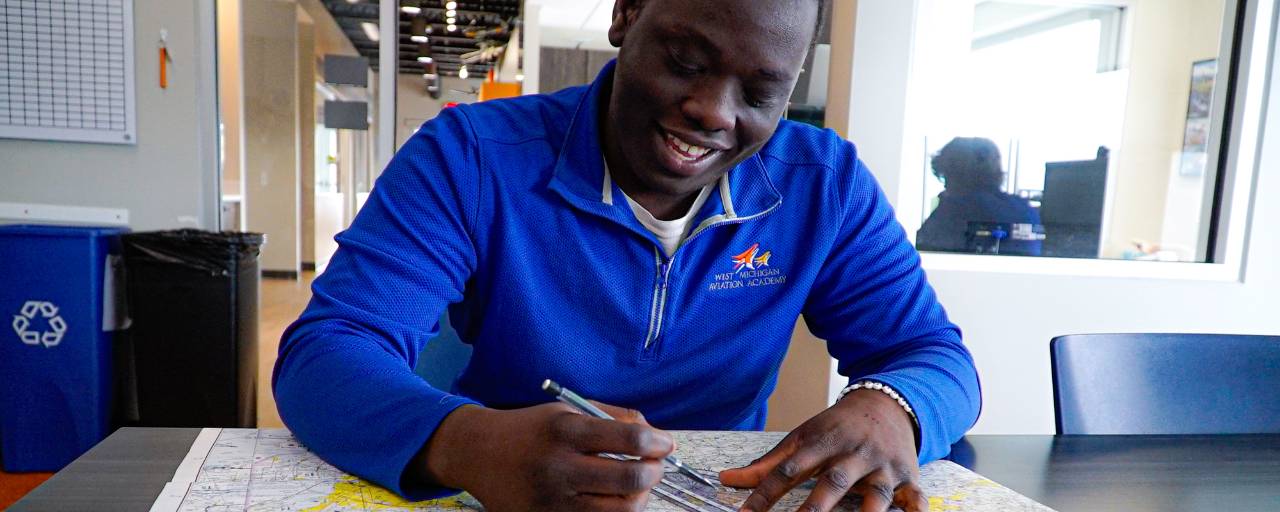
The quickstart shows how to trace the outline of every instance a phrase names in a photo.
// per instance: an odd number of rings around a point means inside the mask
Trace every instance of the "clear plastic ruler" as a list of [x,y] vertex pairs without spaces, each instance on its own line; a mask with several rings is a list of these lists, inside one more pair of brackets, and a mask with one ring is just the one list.
[[[741,507],[730,502],[731,495],[720,482],[717,473],[695,470],[717,485],[713,488],[678,472],[674,467],[668,467],[660,483],[652,489],[651,493],[666,501],[692,512],[737,512]],[[635,460],[633,458],[610,453],[601,453],[600,456],[619,460]]]
[[665,500],[691,512],[737,512],[741,506],[732,503],[732,495],[721,485],[716,475],[700,471],[701,474],[717,484],[714,488],[696,481],[671,469],[664,476],[660,483],[652,489],[652,493]]

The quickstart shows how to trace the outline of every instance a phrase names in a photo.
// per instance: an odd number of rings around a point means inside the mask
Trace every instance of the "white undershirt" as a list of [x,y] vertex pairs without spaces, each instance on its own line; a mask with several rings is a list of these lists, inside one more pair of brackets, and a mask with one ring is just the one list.
[[[714,185],[708,185],[701,190],[687,213],[678,219],[667,221],[657,219],[646,209],[623,192],[623,195],[637,219],[643,226],[657,237],[667,256],[671,257],[689,233],[693,219],[705,203]],[[612,204],[612,179],[608,164],[602,154],[602,160],[604,171],[602,194],[606,203]]]
[[624,196],[640,223],[657,237],[668,257],[671,256],[688,235],[694,218],[709,197],[712,186],[708,185],[700,191],[689,211],[681,218],[669,221],[657,219],[646,209],[624,193]]

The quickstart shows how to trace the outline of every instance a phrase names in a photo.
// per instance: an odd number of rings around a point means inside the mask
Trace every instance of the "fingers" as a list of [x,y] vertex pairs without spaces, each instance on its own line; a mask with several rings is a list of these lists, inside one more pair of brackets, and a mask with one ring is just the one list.
[[630,512],[639,512],[644,510],[648,502],[649,496],[647,492],[636,495],[628,496],[622,496],[591,494],[582,494],[574,497],[574,509],[578,510]]
[[893,505],[901,509],[905,512],[928,512],[930,509],[929,503],[923,491],[916,482],[906,482],[899,486],[894,496]]
[[565,414],[555,420],[552,425],[552,435],[582,453],[611,453],[634,456],[649,459],[658,459],[670,454],[674,448],[674,441],[670,434],[646,425],[599,419],[577,414]]
[[863,497],[860,511],[865,512],[887,512],[895,499],[895,483],[886,470],[879,470],[868,475],[856,484],[853,491]]
[[663,465],[660,461],[651,459],[622,461],[590,455],[581,455],[573,459],[573,466],[567,469],[566,478],[570,488],[580,493],[625,496],[646,493],[660,482],[664,473]]
[[741,468],[724,470],[719,475],[721,483],[727,486],[738,488],[756,488],[770,471],[779,463],[791,455],[795,450],[796,443],[791,440],[790,435],[780,443],[758,459]]
[[[841,499],[846,496],[855,483],[860,487],[866,484],[869,479],[882,472],[877,472],[862,478],[866,467],[854,459],[847,459],[830,465],[824,470],[818,473],[815,487],[799,510],[821,512],[831,511]],[[888,505],[893,489],[892,482],[884,482],[886,490],[884,504]],[[871,508],[868,501],[864,501],[861,510],[871,512],[882,512],[883,509]]]
[[797,485],[805,481],[817,471],[818,467],[824,462],[825,456],[817,451],[801,449],[774,465],[761,480],[752,493],[743,504],[743,510],[762,512],[772,507],[780,498]]

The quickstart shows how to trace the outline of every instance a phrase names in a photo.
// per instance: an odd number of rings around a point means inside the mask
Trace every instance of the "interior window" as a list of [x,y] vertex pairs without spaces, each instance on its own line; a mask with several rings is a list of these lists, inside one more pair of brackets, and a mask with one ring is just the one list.
[[925,47],[948,47],[948,59],[937,59],[949,80],[919,86],[930,98],[930,109],[922,115],[924,155],[908,163],[926,174],[920,224],[916,239],[919,250],[1009,255],[1203,262],[1208,236],[1201,222],[1203,209],[1209,207],[1216,169],[1207,158],[1221,141],[1220,110],[1213,107],[1223,92],[1218,63],[1226,0],[1191,0],[1183,2],[1104,2],[990,0],[975,2],[968,17],[954,20],[968,30],[936,31],[949,39]]

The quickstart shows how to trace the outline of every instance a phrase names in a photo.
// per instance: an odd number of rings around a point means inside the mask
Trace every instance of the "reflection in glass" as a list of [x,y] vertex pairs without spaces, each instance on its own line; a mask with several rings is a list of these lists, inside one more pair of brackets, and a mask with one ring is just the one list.
[[920,250],[1040,256],[1044,236],[1039,215],[1027,199],[1005,193],[1002,189],[1005,178],[1000,151],[992,140],[980,138],[955,138],[930,160],[934,175],[945,184],[945,190],[937,196],[936,206],[917,234],[917,246]]
[[[924,173],[919,250],[993,253],[994,245],[955,238],[943,244],[934,235],[940,220],[954,215],[936,215],[954,192],[930,160],[957,136],[988,138],[999,153],[1003,172],[996,197],[1018,197],[1042,219],[1040,251],[1015,253],[1065,257],[1203,261],[1208,241],[1204,210],[1210,207],[1216,167],[1207,161],[1221,143],[1220,120],[1227,66],[1217,66],[1226,0],[1188,0],[1184,2],[1085,2],[1070,0],[978,0],[971,2],[933,2],[923,9],[916,44],[915,89],[923,105],[912,137],[921,151],[909,151],[907,165]],[[965,226],[964,233],[1013,236],[998,226]],[[1014,254],[1002,238],[1000,254]]]

